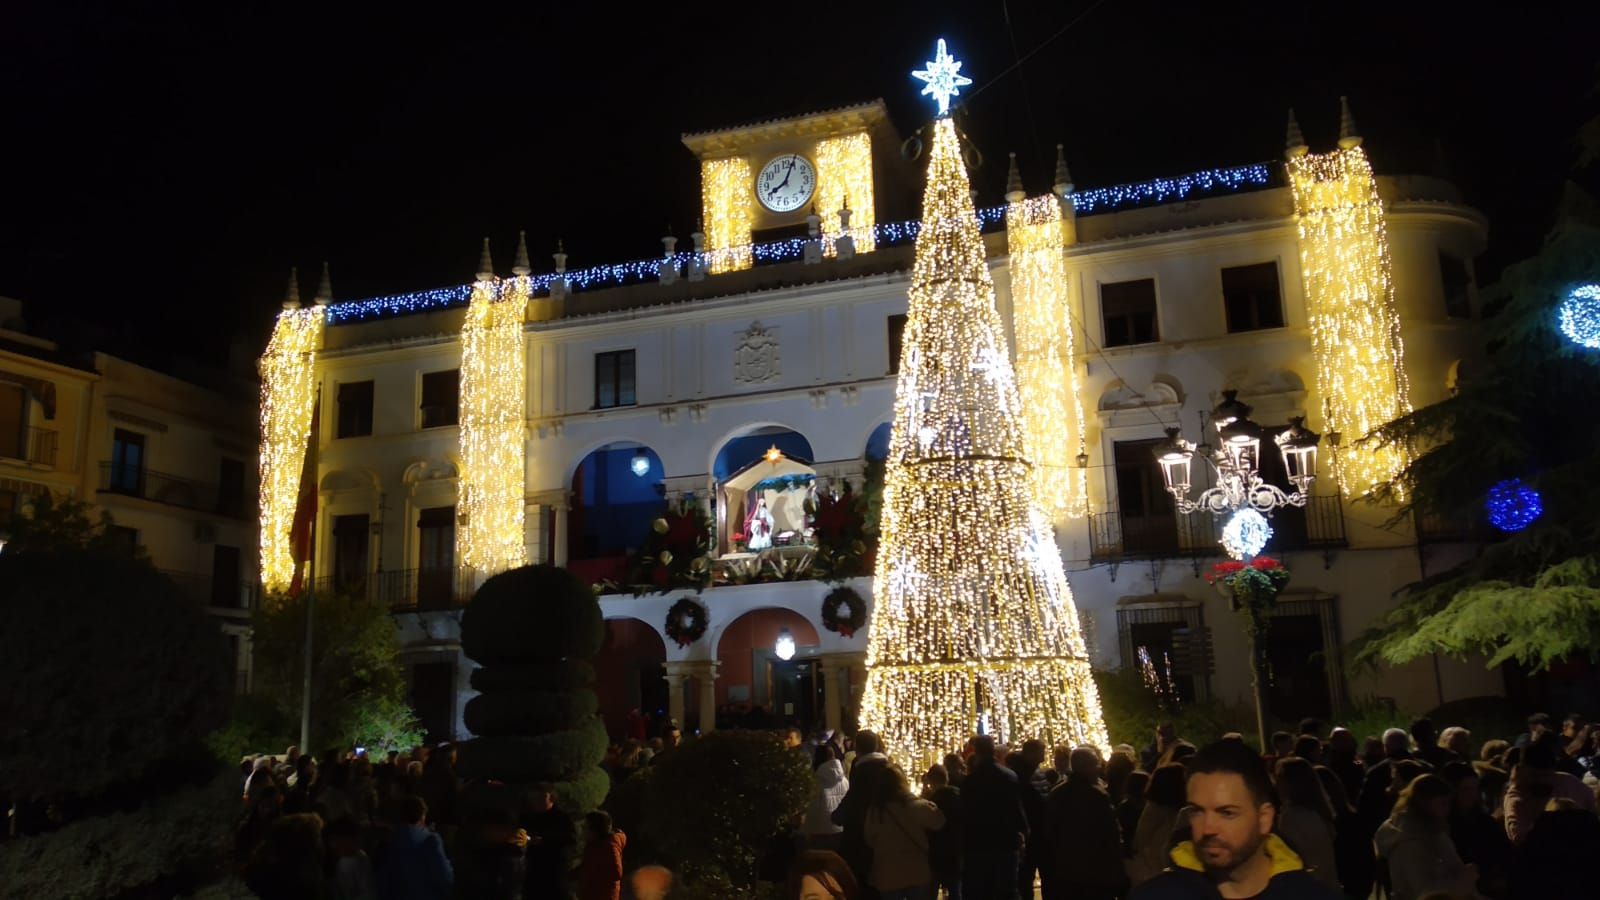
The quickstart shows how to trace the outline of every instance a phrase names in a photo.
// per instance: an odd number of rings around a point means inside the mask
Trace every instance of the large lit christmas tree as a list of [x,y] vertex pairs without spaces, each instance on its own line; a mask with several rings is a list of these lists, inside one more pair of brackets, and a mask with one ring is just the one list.
[[980,729],[1008,743],[1036,737],[1049,743],[1108,745],[1106,732],[1077,615],[1048,520],[1031,492],[1030,463],[1025,457],[1018,395],[954,125],[944,112],[960,77],[941,40],[937,59],[922,73],[941,106],[932,145],[921,227],[918,235],[884,491],[875,603],[861,724],[880,733],[898,762],[924,767]]

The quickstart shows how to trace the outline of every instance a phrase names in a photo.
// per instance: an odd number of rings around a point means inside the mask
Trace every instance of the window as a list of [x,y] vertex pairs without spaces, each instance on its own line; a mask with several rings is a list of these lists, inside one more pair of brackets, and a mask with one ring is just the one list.
[[1148,599],[1126,598],[1117,605],[1117,625],[1124,667],[1139,670],[1157,692],[1164,695],[1167,701],[1192,702],[1205,699],[1209,692],[1208,678],[1213,669],[1209,630],[1203,624],[1203,609],[1199,603],[1162,601],[1153,595]]
[[[371,380],[361,382],[339,384],[338,395],[337,439],[372,435],[374,384]],[[428,376],[424,376],[425,385]]]
[[369,518],[366,514],[353,515],[339,515],[333,517],[333,574],[335,591],[359,593],[364,589],[368,572]]
[[600,409],[634,405],[636,401],[635,384],[635,351],[631,349],[595,354],[595,397],[594,408]]
[[22,387],[8,384],[0,384],[0,458],[27,459],[26,427],[28,416],[27,394]]
[[439,372],[425,373],[422,378],[421,411],[421,428],[428,428],[455,425],[458,419],[459,369]]
[[1159,340],[1155,286],[1153,278],[1102,284],[1100,288],[1104,333],[1103,347],[1112,347],[1155,342]]
[[1174,515],[1171,496],[1165,489],[1163,477],[1152,450],[1163,438],[1137,441],[1119,441],[1114,444],[1114,462],[1123,554],[1132,555],[1176,552],[1178,546],[1177,521]]
[[418,605],[424,608],[439,608],[451,605],[455,570],[455,543],[456,511],[453,506],[421,509],[418,518],[419,538],[417,597]]
[[217,544],[213,548],[213,565],[211,591],[211,605],[216,607],[231,608],[238,608],[244,605],[241,601],[241,554],[239,548]]
[[142,495],[144,481],[145,435],[121,429],[114,429],[113,446],[108,485],[110,491],[138,496]]
[[1283,327],[1284,321],[1277,265],[1274,261],[1254,265],[1223,268],[1221,274],[1228,330],[1231,333]]
[[222,514],[236,516],[243,514],[246,502],[245,487],[245,468],[242,461],[228,458],[222,458],[219,465],[217,511]]
[[907,318],[906,314],[896,314],[888,317],[887,322],[888,348],[888,374],[895,374],[899,373],[902,353],[903,334]]
[[1440,251],[1438,255],[1441,274],[1445,312],[1449,318],[1470,318],[1472,314],[1471,308],[1470,289],[1472,278],[1465,261]]

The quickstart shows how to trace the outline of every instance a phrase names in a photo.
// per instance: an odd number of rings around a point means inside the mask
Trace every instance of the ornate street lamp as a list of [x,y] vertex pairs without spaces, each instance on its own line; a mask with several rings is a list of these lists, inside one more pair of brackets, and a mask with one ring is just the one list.
[[[1211,415],[1220,442],[1217,451],[1182,440],[1179,428],[1167,429],[1167,440],[1153,448],[1167,489],[1173,495],[1178,510],[1185,513],[1204,511],[1228,518],[1219,543],[1235,559],[1248,560],[1260,553],[1273,532],[1266,516],[1279,507],[1305,507],[1315,478],[1317,447],[1321,437],[1305,428],[1302,417],[1292,417],[1289,428],[1275,437],[1293,493],[1262,481],[1259,470],[1262,428],[1250,419],[1251,407],[1237,399],[1237,391],[1228,390]],[[1264,608],[1252,602],[1247,610],[1251,623],[1246,635],[1252,664],[1252,682],[1259,740],[1266,749],[1266,690],[1268,668],[1264,640],[1269,621]],[[1215,485],[1202,492],[1196,500],[1189,500],[1191,461],[1196,454],[1210,463],[1215,473]],[[1330,443],[1337,447],[1337,435],[1330,435]]]
[[[1222,544],[1235,559],[1256,555],[1271,532],[1264,516],[1283,506],[1305,507],[1315,475],[1317,447],[1321,437],[1305,428],[1302,417],[1291,418],[1289,428],[1274,439],[1282,456],[1288,479],[1294,489],[1291,493],[1262,480],[1259,473],[1262,428],[1250,419],[1251,407],[1237,399],[1237,391],[1228,390],[1211,415],[1220,444],[1215,452],[1182,439],[1180,428],[1167,428],[1167,440],[1153,448],[1168,492],[1174,497],[1177,510],[1184,513],[1204,511],[1231,518]],[[1215,474],[1215,484],[1190,501],[1191,465],[1196,455],[1210,463]]]

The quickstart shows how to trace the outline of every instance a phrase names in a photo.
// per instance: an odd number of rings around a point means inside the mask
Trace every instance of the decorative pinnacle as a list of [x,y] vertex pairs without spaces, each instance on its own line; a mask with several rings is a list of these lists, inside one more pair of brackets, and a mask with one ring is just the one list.
[[328,261],[323,261],[322,270],[319,286],[314,297],[314,303],[319,306],[325,306],[333,300],[330,271]]
[[490,247],[490,239],[486,236],[483,240],[483,246],[476,276],[478,280],[494,280],[495,276]]
[[1065,196],[1072,193],[1075,187],[1064,153],[1064,146],[1058,143],[1056,146],[1057,152],[1053,188],[1058,196]]
[[1009,159],[1005,198],[1008,202],[1021,202],[1026,196],[1019,171],[1015,152],[1008,153]]
[[286,292],[282,302],[282,308],[286,310],[293,310],[301,307],[301,300],[299,292],[297,267],[291,267],[291,271]]
[[1361,136],[1357,133],[1355,124],[1346,96],[1340,96],[1340,131],[1338,145],[1341,149],[1348,150],[1360,146],[1362,140]]
[[1296,158],[1304,155],[1310,151],[1299,126],[1293,109],[1289,108],[1286,141],[1286,156],[1290,158]]
[[519,238],[512,272],[519,277],[526,277],[532,275],[532,269],[527,250],[525,231],[519,230]]

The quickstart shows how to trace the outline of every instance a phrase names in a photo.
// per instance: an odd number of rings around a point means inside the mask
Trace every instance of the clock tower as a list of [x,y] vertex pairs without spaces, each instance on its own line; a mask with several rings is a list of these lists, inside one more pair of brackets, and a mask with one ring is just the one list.
[[824,253],[831,256],[840,230],[840,209],[851,209],[850,230],[858,254],[873,250],[878,203],[876,174],[893,166],[882,154],[894,154],[899,145],[881,99],[868,103],[726,129],[682,135],[683,143],[700,159],[702,175],[702,224],[712,274],[751,267],[753,243],[804,233],[806,218],[814,210],[821,220]]

